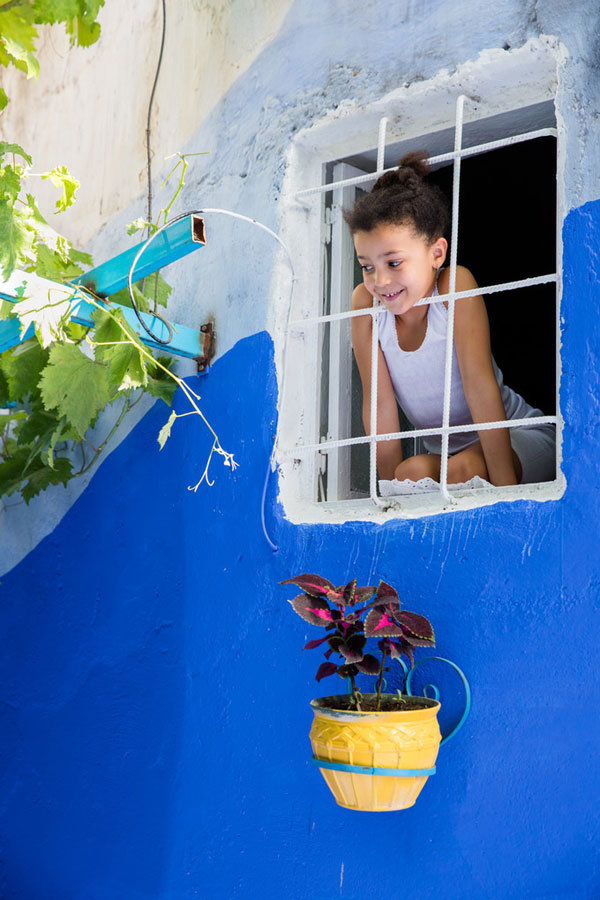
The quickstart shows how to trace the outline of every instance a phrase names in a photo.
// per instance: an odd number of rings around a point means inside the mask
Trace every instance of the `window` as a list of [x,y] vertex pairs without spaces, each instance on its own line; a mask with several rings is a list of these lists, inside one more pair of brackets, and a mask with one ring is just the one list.
[[[557,403],[557,331],[560,270],[556,252],[556,183],[557,133],[554,112],[554,67],[547,50],[540,53],[538,73],[529,71],[526,82],[517,50],[481,72],[490,97],[470,100],[456,91],[456,122],[449,116],[448,89],[442,90],[439,83],[429,86],[431,112],[441,100],[444,115],[431,118],[444,127],[416,129],[411,121],[407,95],[384,104],[376,132],[373,111],[367,117],[372,137],[378,134],[377,146],[361,151],[362,128],[350,139],[347,122],[337,144],[350,150],[321,159],[321,183],[296,191],[306,220],[321,216],[322,263],[318,285],[318,300],[302,297],[302,308],[295,306],[289,328],[287,358],[303,361],[304,382],[285,392],[279,441],[282,498],[291,517],[306,520],[407,517],[509,499],[558,497],[565,488],[559,466],[560,418]],[[449,492],[446,484],[447,440],[450,432],[446,399],[442,429],[442,479],[437,493],[385,498],[380,495],[375,467],[375,445],[387,436],[378,435],[372,418],[370,434],[364,435],[361,416],[361,384],[352,356],[350,328],[350,295],[362,276],[356,266],[351,238],[342,217],[342,209],[352,206],[358,192],[369,188],[382,169],[392,168],[403,154],[418,147],[428,149],[434,171],[432,178],[452,197],[453,223],[449,259],[452,268],[458,258],[473,270],[487,304],[492,328],[493,351],[508,384],[545,413],[537,422],[557,424],[557,478],[547,483]],[[401,417],[399,437],[403,438],[403,456],[420,451],[421,432],[414,433],[406,417]],[[377,309],[360,312],[373,316],[373,347],[377,347]],[[500,249],[497,253],[482,252],[481,241]],[[514,329],[514,309],[519,308],[521,330]],[[286,377],[293,378],[294,363],[287,362]],[[289,422],[295,402],[297,419],[292,429]],[[420,106],[427,107],[421,87]],[[519,428],[519,420],[511,420],[510,427]],[[506,235],[512,236],[508,254]]]

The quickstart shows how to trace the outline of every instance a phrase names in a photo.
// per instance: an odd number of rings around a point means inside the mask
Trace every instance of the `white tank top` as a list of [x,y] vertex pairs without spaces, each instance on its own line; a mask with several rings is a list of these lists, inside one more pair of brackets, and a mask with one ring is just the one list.
[[[443,302],[429,304],[428,309],[426,333],[421,345],[416,351],[404,351],[399,346],[394,313],[386,309],[379,316],[379,342],[385,358],[396,397],[401,408],[416,429],[442,427],[445,370],[446,336],[448,320],[448,312]],[[453,347],[450,407],[450,425],[472,424],[473,420],[465,396],[455,347]],[[492,360],[507,419],[519,418],[542,414],[541,410],[535,410],[517,393],[504,384],[502,374],[495,361]],[[449,452],[453,454],[465,448],[479,439],[476,430],[452,435],[449,439]],[[441,454],[441,437],[431,436],[423,438],[427,452]],[[437,282],[432,296],[438,296]]]

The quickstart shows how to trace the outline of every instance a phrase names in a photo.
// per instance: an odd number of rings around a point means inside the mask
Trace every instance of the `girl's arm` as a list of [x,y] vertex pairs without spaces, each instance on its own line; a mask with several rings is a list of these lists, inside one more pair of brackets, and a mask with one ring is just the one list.
[[[371,360],[372,316],[360,316],[352,319],[352,337],[353,349],[362,382],[363,396],[362,414],[365,433],[369,435],[371,427],[370,419],[371,413]],[[381,347],[378,345],[377,434],[396,432],[400,430],[397,404],[387,366]],[[393,479],[396,467],[402,462],[401,439],[378,442],[376,457],[379,476],[387,480]],[[367,308],[372,307],[372,297],[363,285],[359,285],[354,291],[352,297],[352,309]]]
[[[485,304],[481,295],[456,301],[455,310],[454,341],[465,394],[474,423],[507,420],[500,391],[493,368],[490,341],[489,323]],[[490,482],[495,485],[506,485],[517,484],[508,428],[478,432]],[[459,265],[456,276],[456,291],[470,290],[477,287],[477,283],[469,270]],[[446,268],[439,278],[439,293],[448,292],[449,272]]]

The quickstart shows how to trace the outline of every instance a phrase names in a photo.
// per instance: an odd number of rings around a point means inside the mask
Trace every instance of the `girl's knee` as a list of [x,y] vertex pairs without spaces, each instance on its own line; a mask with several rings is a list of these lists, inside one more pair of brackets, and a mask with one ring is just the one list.
[[421,454],[407,459],[398,465],[395,471],[395,478],[400,481],[407,479],[413,481],[417,481],[423,478],[429,477],[435,480],[439,480],[439,456],[432,454]]
[[465,483],[475,476],[479,476],[487,481],[488,475],[484,457],[482,452],[472,451],[464,451],[449,459],[448,464],[448,483]]

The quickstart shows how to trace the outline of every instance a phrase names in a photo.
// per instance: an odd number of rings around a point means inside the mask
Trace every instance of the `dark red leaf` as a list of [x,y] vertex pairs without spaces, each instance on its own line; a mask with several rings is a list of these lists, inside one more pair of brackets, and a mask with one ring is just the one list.
[[357,587],[354,600],[354,603],[361,603],[365,602],[371,598],[375,592],[375,587],[371,586],[366,586],[362,587]]
[[364,635],[353,635],[341,644],[338,651],[343,655],[347,663],[358,663],[363,657],[363,651],[366,643],[366,639]]
[[403,635],[403,629],[394,621],[393,614],[393,604],[388,604],[385,606],[379,605],[370,611],[367,616],[364,623],[365,633],[366,637],[380,637],[399,636]]
[[328,676],[334,674],[338,670],[338,666],[336,664],[329,662],[325,662],[320,665],[315,677],[317,681],[319,681]]
[[416,637],[410,633],[405,631],[403,634],[403,638],[405,642],[409,643],[413,647],[428,647],[430,648],[435,646],[435,643],[432,641]]
[[399,602],[399,598],[395,589],[390,585],[383,581],[380,581],[377,591],[377,600],[386,601],[394,601]]
[[389,654],[392,659],[399,659],[402,655],[406,655],[412,665],[414,661],[412,646],[405,641],[394,642],[390,641],[390,647]]
[[425,641],[425,645],[433,646],[435,641],[434,633],[431,624],[427,618],[421,615],[412,612],[402,611],[396,617],[402,626],[405,635]]
[[355,664],[359,672],[369,675],[375,675],[379,674],[380,668],[380,662],[371,654],[366,654],[363,659]]
[[321,597],[325,595],[329,590],[334,590],[333,584],[326,579],[316,574],[304,574],[279,582],[283,585],[290,584],[295,584],[304,591],[312,596]]
[[358,666],[355,664],[346,664],[338,667],[337,671],[339,676],[343,678],[354,677],[358,672]]
[[336,652],[340,652],[339,647],[344,643],[344,639],[338,633],[328,636],[329,645],[332,651]]
[[320,639],[311,640],[306,643],[303,649],[313,649],[319,646],[323,643],[329,639],[327,635]]
[[353,605],[355,601],[356,588],[357,582],[356,578],[348,583],[345,587],[343,592],[344,602],[345,605]]
[[328,649],[324,654],[327,659],[329,659],[334,651],[332,649]]
[[329,601],[341,606],[345,603],[344,599],[343,590],[343,586],[327,591],[326,596]]
[[302,594],[289,601],[296,613],[311,624],[322,626],[327,626],[333,619],[332,612],[325,600]]

